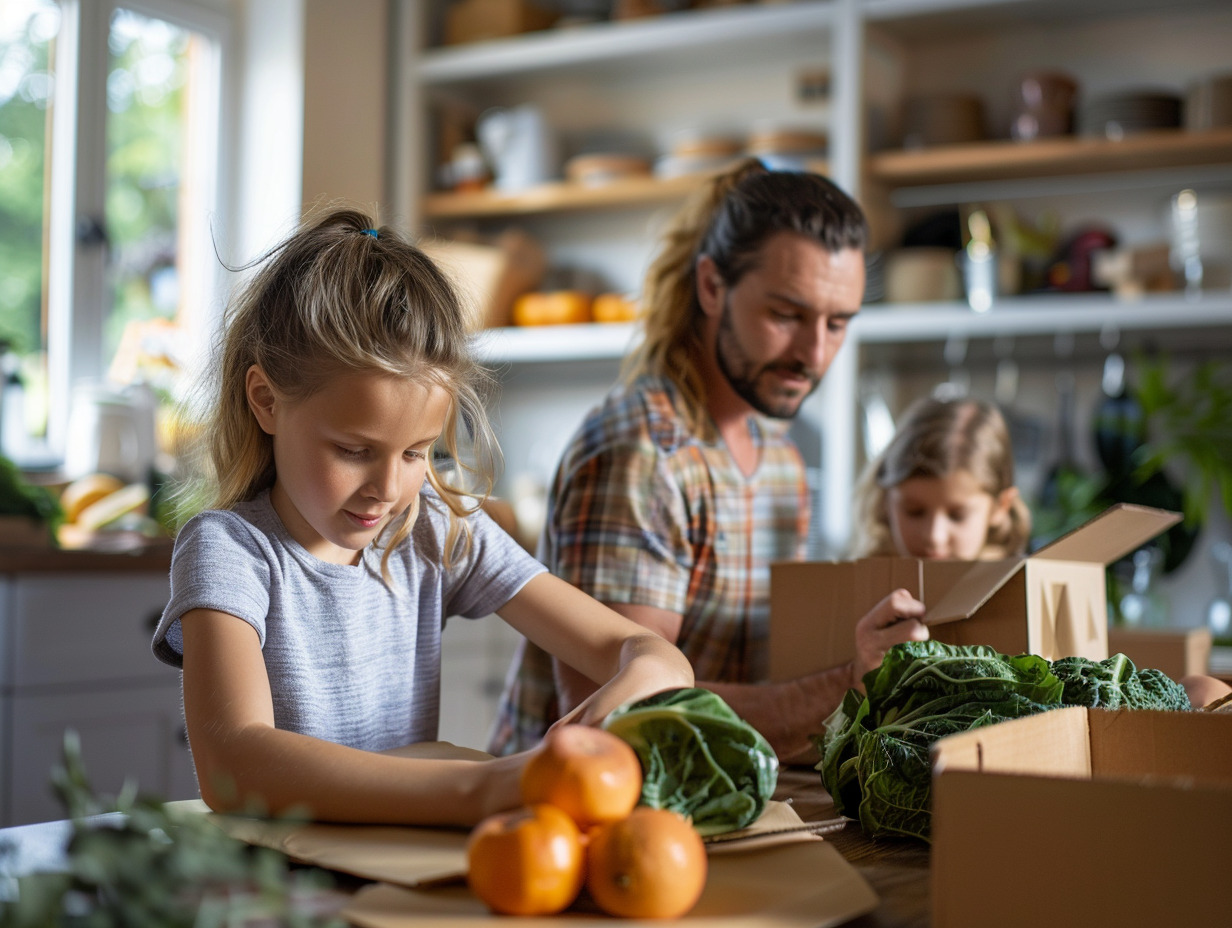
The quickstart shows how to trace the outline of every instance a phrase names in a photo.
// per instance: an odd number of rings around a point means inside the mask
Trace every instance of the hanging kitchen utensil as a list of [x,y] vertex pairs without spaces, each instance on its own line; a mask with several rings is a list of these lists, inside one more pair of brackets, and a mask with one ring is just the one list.
[[1075,378],[1071,370],[1065,369],[1058,372],[1055,379],[1057,398],[1057,417],[1055,423],[1052,446],[1053,461],[1046,471],[1039,495],[1040,506],[1045,509],[1058,510],[1065,506],[1065,484],[1072,478],[1081,477],[1074,450],[1074,424]]
[[1094,445],[1099,458],[1112,480],[1130,475],[1134,466],[1134,454],[1146,441],[1146,426],[1144,413],[1136,398],[1127,390],[1126,365],[1123,356],[1116,350],[1119,340],[1119,330],[1114,326],[1106,326],[1100,337],[1101,345],[1108,351],[1103,368],[1101,397],[1095,409],[1093,420]]
[[871,461],[887,446],[894,437],[895,425],[893,417],[883,395],[882,376],[878,375],[863,384],[860,393],[860,402],[862,418],[864,451],[866,460]]
[[943,350],[943,356],[948,369],[948,380],[936,386],[933,392],[938,399],[947,400],[965,397],[969,393],[970,380],[969,373],[964,366],[968,348],[968,339],[961,335],[951,335],[946,340]]
[[1025,413],[1016,405],[1019,387],[1020,367],[1013,356],[1014,340],[1012,336],[1001,336],[993,340],[993,349],[996,360],[994,380],[994,398],[1007,425],[1019,482],[1023,480],[1022,472],[1036,466],[1040,460],[1045,428],[1043,423],[1035,416]]

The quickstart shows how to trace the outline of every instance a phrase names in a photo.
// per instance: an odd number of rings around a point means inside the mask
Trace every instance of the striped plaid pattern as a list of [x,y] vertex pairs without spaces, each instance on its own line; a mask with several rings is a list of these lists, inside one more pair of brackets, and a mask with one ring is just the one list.
[[[540,555],[551,571],[605,603],[649,605],[683,615],[678,645],[691,661],[697,679],[709,681],[760,681],[766,678],[770,562],[803,556],[809,509],[803,462],[786,434],[786,423],[754,419],[754,434],[761,452],[757,471],[745,479],[721,439],[707,444],[689,433],[676,408],[677,394],[669,380],[647,377],[614,390],[587,418],[572,440],[558,468],[549,499],[548,520]],[[490,750],[499,754],[532,747],[558,714],[549,655],[523,641],[510,669]]]

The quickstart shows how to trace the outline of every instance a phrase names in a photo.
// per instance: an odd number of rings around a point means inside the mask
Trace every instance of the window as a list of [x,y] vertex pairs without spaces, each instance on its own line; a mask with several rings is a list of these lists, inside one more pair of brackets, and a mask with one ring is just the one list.
[[204,341],[216,277],[208,227],[216,208],[221,57],[225,20],[219,11],[183,0],[140,0],[128,4],[93,0],[5,0],[0,10],[0,340],[10,348],[1,358],[10,401],[15,383],[24,403],[0,402],[0,451],[28,466],[59,464],[75,389],[122,391],[141,383],[164,397],[172,396],[191,347]]

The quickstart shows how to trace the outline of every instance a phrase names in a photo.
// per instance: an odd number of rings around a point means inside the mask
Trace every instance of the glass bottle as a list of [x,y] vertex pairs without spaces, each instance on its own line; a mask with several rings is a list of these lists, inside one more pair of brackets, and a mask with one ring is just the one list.
[[1164,557],[1157,547],[1149,546],[1138,549],[1132,557],[1132,572],[1129,591],[1120,599],[1119,610],[1123,622],[1130,627],[1158,627],[1166,624],[1167,615],[1166,604],[1155,588],[1155,582]]

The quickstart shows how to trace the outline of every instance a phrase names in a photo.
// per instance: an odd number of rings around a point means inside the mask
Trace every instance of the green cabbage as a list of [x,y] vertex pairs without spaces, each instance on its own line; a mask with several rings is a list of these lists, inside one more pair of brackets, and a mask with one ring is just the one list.
[[897,645],[888,651],[880,667],[864,676],[865,697],[852,688],[826,723],[824,738],[813,738],[822,755],[817,767],[839,813],[859,819],[866,834],[910,836],[927,840],[930,826],[931,746],[939,737],[1062,706],[1180,710],[1191,709],[1185,689],[1157,670],[1139,670],[1122,653],[1098,662],[1075,656],[1051,662],[1034,655],[1007,656],[985,646],[953,646],[927,640]]
[[638,755],[644,775],[641,803],[650,807],[670,809],[691,818],[694,828],[704,836],[746,827],[760,815],[777,786],[778,758],[764,737],[741,718],[718,696],[702,688],[686,688],[666,691],[615,709],[602,726],[630,744]]

